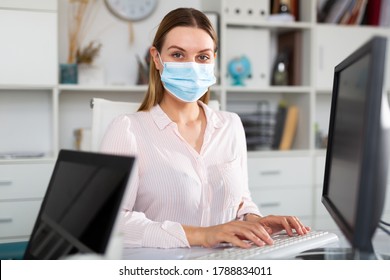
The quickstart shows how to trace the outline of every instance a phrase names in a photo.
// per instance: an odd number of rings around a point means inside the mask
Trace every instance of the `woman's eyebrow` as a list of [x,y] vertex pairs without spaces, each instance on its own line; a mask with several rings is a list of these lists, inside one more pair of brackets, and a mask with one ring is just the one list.
[[210,48],[205,49],[201,50],[200,49],[199,53],[204,52],[209,52],[207,51],[211,52],[214,52],[214,50]]
[[[175,45],[171,45],[173,46],[168,47],[168,50],[172,49],[176,49],[180,50],[184,52],[186,52],[186,50],[181,47]],[[199,53],[204,52],[209,52],[207,51],[214,52],[213,49],[209,48],[204,49],[197,52]]]
[[172,49],[178,49],[185,52],[186,50],[178,46],[174,45],[171,46],[167,48],[169,49],[167,50]]

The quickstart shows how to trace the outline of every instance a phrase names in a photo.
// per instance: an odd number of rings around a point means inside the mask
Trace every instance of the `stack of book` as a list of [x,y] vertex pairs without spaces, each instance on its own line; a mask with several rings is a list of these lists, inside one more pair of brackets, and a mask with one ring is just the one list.
[[388,26],[390,14],[389,9],[389,3],[390,1],[386,0],[323,0],[319,2],[317,9],[317,21],[321,23],[328,23],[350,25],[360,25],[383,26]]
[[276,119],[272,144],[272,149],[277,150],[289,150],[292,148],[297,128],[298,122],[298,115],[299,111],[297,106],[293,105],[288,105],[283,101],[279,103],[278,108],[276,115]]
[[248,113],[239,113],[245,130],[247,145],[247,150],[270,150],[272,145],[272,141],[274,132],[275,122],[275,109],[272,109],[268,101],[261,101],[257,103],[257,108],[254,112]]
[[272,145],[274,131],[275,125],[275,118],[273,113],[269,112],[254,112],[256,113],[240,114],[240,115],[245,131],[247,144],[247,148],[249,151],[256,150],[270,150]]
[[285,102],[281,101],[278,106],[276,111],[268,110],[264,110],[240,115],[245,131],[248,151],[259,150],[290,150],[293,146],[293,145],[298,123],[298,107],[294,105],[289,105]]

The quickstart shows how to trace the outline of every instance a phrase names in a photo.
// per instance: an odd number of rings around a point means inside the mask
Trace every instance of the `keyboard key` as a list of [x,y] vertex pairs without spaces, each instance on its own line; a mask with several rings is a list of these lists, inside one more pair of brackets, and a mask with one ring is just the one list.
[[273,235],[274,244],[261,247],[253,245],[251,248],[247,249],[236,247],[232,247],[224,249],[218,249],[214,252],[197,258],[195,259],[211,260],[216,259],[288,259],[293,257],[299,253],[306,250],[318,248],[338,241],[338,238],[336,234],[325,231],[311,231],[304,235],[295,234],[294,236],[289,236],[285,233],[281,233]]

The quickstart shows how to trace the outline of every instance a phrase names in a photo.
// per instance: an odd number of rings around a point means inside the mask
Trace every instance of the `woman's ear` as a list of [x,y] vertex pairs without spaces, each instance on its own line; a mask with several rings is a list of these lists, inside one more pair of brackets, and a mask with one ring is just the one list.
[[152,46],[149,51],[155,65],[155,67],[157,70],[161,70],[162,67],[159,56],[158,51],[154,46]]

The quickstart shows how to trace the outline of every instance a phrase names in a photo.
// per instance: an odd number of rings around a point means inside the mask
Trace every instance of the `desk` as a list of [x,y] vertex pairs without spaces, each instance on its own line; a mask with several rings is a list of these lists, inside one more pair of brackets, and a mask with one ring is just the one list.
[[[199,247],[195,247],[191,248],[160,249],[156,248],[125,248],[123,251],[123,259],[144,260],[186,260],[195,258],[213,252],[218,249],[211,249]],[[339,249],[349,249],[350,247],[346,239],[340,232],[332,231],[338,235],[339,239],[338,243],[329,244],[326,248],[320,248],[317,250],[317,254],[313,253],[309,256],[305,258],[303,257],[294,257],[291,259],[346,259],[338,254],[341,250]],[[377,231],[373,239],[374,250],[386,259],[390,259],[390,236],[381,231]]]
[[[314,249],[306,252],[302,254],[297,255],[296,259],[319,260],[338,260],[359,259],[359,256],[355,256],[352,253],[351,247],[346,239],[340,231],[332,231],[337,234],[339,238],[339,242],[323,248]],[[373,245],[375,253],[374,255],[366,256],[360,256],[363,259],[377,259],[390,260],[390,236],[386,234],[381,230],[377,230],[373,238]]]

